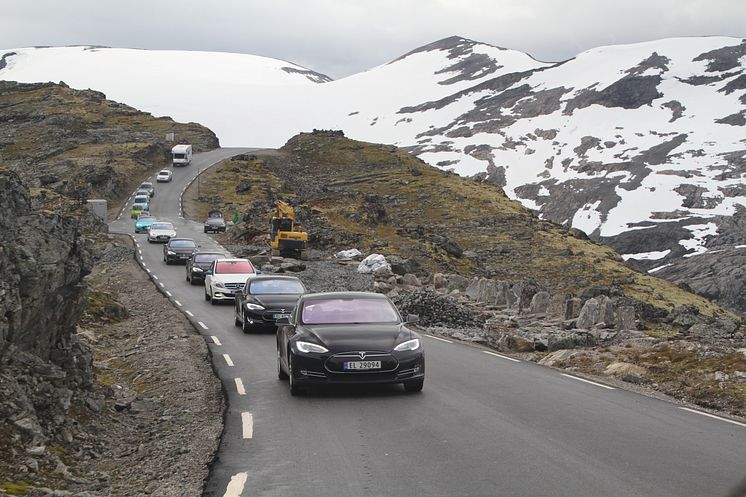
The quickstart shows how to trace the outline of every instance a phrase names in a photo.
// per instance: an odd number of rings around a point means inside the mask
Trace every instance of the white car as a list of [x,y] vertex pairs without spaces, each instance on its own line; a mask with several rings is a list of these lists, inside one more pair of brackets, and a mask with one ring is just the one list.
[[166,169],[159,171],[159,172],[156,177],[156,181],[159,182],[168,182],[172,181],[172,178],[173,174],[171,170]]
[[205,274],[205,300],[209,301],[214,305],[220,301],[225,300],[233,300],[237,292],[241,291],[247,280],[257,275],[256,270],[250,261],[246,259],[218,259],[213,261]]
[[158,221],[153,223],[148,231],[148,242],[152,243],[155,242],[167,243],[171,238],[176,237],[176,232],[172,223],[168,222]]

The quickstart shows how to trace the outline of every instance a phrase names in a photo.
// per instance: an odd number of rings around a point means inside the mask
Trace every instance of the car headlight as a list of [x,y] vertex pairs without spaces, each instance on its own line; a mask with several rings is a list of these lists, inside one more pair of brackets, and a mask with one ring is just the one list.
[[247,303],[246,306],[247,309],[252,310],[263,310],[266,309],[262,306],[257,304],[251,303]]
[[395,347],[394,348],[395,351],[403,351],[416,350],[420,347],[420,343],[419,339],[414,339],[403,342]]
[[195,266],[193,266],[192,269],[193,272],[203,272],[203,269],[199,267]]
[[225,285],[221,282],[218,281],[213,283],[215,287],[221,288],[225,288]]
[[177,254],[173,251],[169,250],[167,250],[167,254],[170,255],[175,255]]
[[324,353],[329,350],[322,346],[313,343],[301,341],[296,341],[295,345],[298,350],[303,353]]

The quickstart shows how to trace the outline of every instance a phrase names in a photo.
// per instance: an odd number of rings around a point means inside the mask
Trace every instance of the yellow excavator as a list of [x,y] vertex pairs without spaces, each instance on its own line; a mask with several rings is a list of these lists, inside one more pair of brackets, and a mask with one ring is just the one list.
[[270,242],[271,256],[293,257],[297,257],[303,260],[307,260],[307,253],[308,233],[303,230],[301,224],[295,222],[295,213],[293,208],[287,203],[283,201],[278,201],[275,210],[274,214],[271,219],[269,243]]

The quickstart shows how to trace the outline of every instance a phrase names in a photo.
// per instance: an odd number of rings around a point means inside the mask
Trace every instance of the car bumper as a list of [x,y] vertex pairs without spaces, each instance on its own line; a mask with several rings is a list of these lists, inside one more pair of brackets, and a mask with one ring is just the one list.
[[212,299],[217,300],[235,300],[235,295],[238,291],[238,289],[233,289],[219,288],[214,286],[211,288],[212,292]]
[[148,232],[148,229],[144,227],[135,227],[135,233],[139,234],[143,234]]
[[331,372],[324,367],[324,362],[317,357],[295,355],[293,371],[293,380],[300,384],[395,384],[424,379],[425,373],[425,359],[423,353],[400,361],[398,366],[395,370],[387,372],[360,371],[356,372]]
[[166,254],[166,260],[170,262],[173,262],[186,264],[191,255],[192,254],[180,254],[172,255]]

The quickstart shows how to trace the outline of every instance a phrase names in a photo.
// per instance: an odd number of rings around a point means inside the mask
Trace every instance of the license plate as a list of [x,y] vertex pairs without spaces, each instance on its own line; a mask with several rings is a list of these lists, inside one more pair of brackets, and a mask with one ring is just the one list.
[[349,362],[344,362],[344,370],[364,370],[381,369],[381,361],[351,361]]
[[289,318],[290,316],[290,314],[273,314],[273,318],[276,319]]

